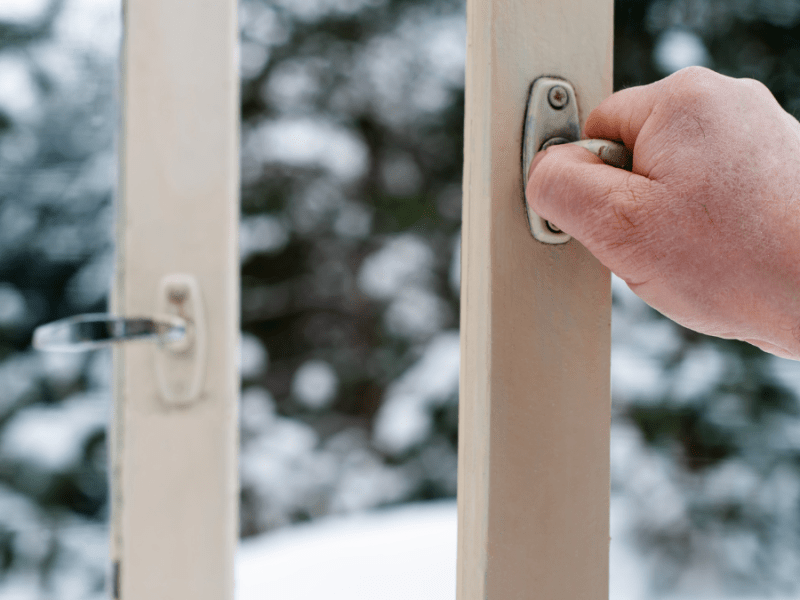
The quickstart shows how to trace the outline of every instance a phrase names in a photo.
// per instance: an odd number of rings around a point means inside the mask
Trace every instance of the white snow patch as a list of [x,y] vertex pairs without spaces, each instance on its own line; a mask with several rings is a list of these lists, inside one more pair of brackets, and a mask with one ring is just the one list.
[[99,390],[110,390],[112,373],[111,352],[111,348],[100,348],[92,352],[87,369],[87,373],[90,389]]
[[387,329],[396,335],[419,340],[423,339],[440,330],[445,320],[448,308],[438,295],[427,289],[415,286],[410,286],[401,290],[388,307],[384,316]]
[[661,389],[664,384],[664,373],[659,361],[630,346],[617,346],[612,348],[611,373],[612,387],[615,397],[619,394],[622,399],[635,399],[639,400],[651,397]]
[[299,118],[266,122],[255,129],[247,136],[245,153],[261,157],[263,161],[277,162],[301,167],[322,166],[341,179],[350,180],[356,178],[363,174],[367,165],[367,150],[364,142],[353,134],[348,128],[318,119]]
[[72,304],[77,307],[90,306],[99,302],[108,297],[112,283],[114,264],[114,255],[112,251],[99,253],[80,269],[70,280],[67,285],[67,294]]
[[270,103],[280,108],[282,112],[288,113],[309,112],[311,101],[320,89],[320,78],[331,68],[328,63],[318,58],[298,60],[289,60],[280,64],[274,69],[261,91],[262,96]]
[[59,43],[66,47],[87,50],[110,57],[118,56],[122,29],[122,12],[120,0],[69,0],[66,4],[64,10],[57,20],[55,30]]
[[335,397],[339,385],[337,373],[330,364],[322,360],[313,359],[305,362],[297,369],[293,377],[291,388],[293,396],[303,405],[308,408],[319,409],[326,407]]
[[[236,555],[236,600],[305,600],[319,598],[330,600],[455,600],[457,543],[457,510],[455,501],[409,504],[398,508],[344,517],[331,517],[281,530],[241,542]],[[610,523],[610,598],[617,600],[648,600],[654,597],[647,574],[647,560],[635,546],[630,515],[637,509],[626,497],[614,495],[611,500]],[[691,600],[723,600],[723,596],[693,596]],[[758,600],[743,597],[736,600]]]
[[245,262],[253,255],[257,253],[278,253],[285,247],[289,240],[289,236],[286,225],[279,219],[273,216],[261,215],[244,217],[240,222],[239,233],[239,245],[240,261]]
[[382,4],[382,0],[275,0],[275,4],[279,6],[283,9],[289,11],[298,18],[304,20],[315,20],[329,14],[344,15],[350,15],[370,6],[376,6]]
[[361,98],[371,98],[388,121],[399,128],[419,119],[421,111],[433,114],[448,103],[451,92],[462,84],[464,75],[466,27],[464,13],[435,14],[422,10],[410,10],[395,30],[371,40],[363,53],[354,75],[353,93]]
[[[400,467],[391,467],[384,464],[382,458],[375,454],[373,450],[364,446],[354,446],[348,453],[339,456],[339,467],[333,480],[334,490],[330,500],[331,513],[352,513],[362,511],[395,501],[408,493],[410,485],[407,473]],[[346,431],[339,436],[350,435],[355,438],[357,434]]]
[[242,333],[240,341],[240,371],[241,377],[245,379],[257,377],[265,373],[268,363],[268,354],[266,349],[259,339],[254,335],[247,333]]
[[21,460],[30,461],[48,469],[58,471],[67,467],[79,458],[84,443],[89,435],[95,431],[106,427],[109,415],[110,403],[106,395],[99,394],[83,394],[71,396],[55,406],[33,405],[18,413],[10,420],[0,441],[0,449],[3,454]]
[[368,295],[377,299],[388,299],[395,295],[404,287],[413,284],[420,286],[425,284],[429,279],[434,257],[431,249],[427,243],[414,234],[402,234],[391,239],[379,250],[366,258],[362,264],[358,279],[359,287]]
[[636,550],[633,539],[634,533],[631,528],[631,514],[635,509],[629,498],[619,495],[612,495],[610,505],[609,587],[610,591],[609,597],[615,600],[645,600],[650,598],[647,574],[642,564],[642,557]]
[[374,442],[379,448],[392,453],[401,453],[408,450],[426,438],[432,426],[432,409],[443,404],[458,390],[460,351],[458,331],[446,331],[434,337],[425,350],[421,358],[387,390],[386,397],[375,418],[374,429]]
[[671,396],[678,401],[690,401],[698,398],[713,391],[724,374],[726,365],[725,356],[718,350],[709,344],[689,347],[680,365],[673,375],[674,386]]
[[271,393],[262,387],[251,386],[244,389],[241,394],[240,405],[240,418],[242,433],[254,436],[268,429],[276,422],[276,403]]
[[298,421],[277,416],[261,434],[243,440],[240,457],[240,470],[242,485],[252,491],[259,504],[258,511],[259,527],[270,527],[285,524],[288,516],[315,503],[320,489],[331,485],[335,466],[325,457],[316,452],[319,440],[317,435],[312,428]]
[[3,0],[0,4],[0,21],[20,23],[33,21],[43,16],[44,12],[51,3],[49,0]]
[[29,66],[23,58],[12,53],[6,53],[0,59],[0,109],[10,114],[13,118],[25,120],[34,117],[39,105],[39,93]]
[[307,600],[315,598],[330,600],[455,600],[457,527],[455,502],[442,502],[406,506],[401,508],[342,518],[332,518],[275,532],[258,539],[244,541],[239,547],[236,564],[236,600],[258,600],[272,598],[283,600]]
[[705,45],[700,37],[692,32],[677,28],[672,28],[662,33],[657,42],[654,54],[656,62],[662,71],[669,74],[689,66],[709,66],[711,60]]
[[80,352],[40,352],[43,373],[48,379],[54,382],[65,384],[75,380],[79,377],[83,369],[85,361],[85,355]]
[[32,352],[14,354],[0,363],[0,389],[2,393],[0,397],[0,414],[4,414],[25,394],[31,390],[41,375],[41,367],[40,356],[38,352]]
[[800,362],[771,355],[769,359],[769,369],[771,374],[781,383],[794,393],[795,397],[800,397]]
[[0,286],[0,326],[6,327],[20,324],[26,319],[27,313],[27,305],[23,296],[14,286],[8,283],[2,283]]

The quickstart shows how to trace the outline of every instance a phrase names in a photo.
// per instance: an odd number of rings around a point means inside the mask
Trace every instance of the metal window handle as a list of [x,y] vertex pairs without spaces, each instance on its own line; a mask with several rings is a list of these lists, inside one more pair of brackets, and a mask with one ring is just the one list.
[[[540,77],[533,83],[529,97],[523,131],[522,166],[523,190],[526,186],[529,169],[536,153],[553,145],[569,143],[588,149],[609,165],[630,170],[632,163],[632,154],[624,145],[613,141],[593,139],[580,141],[580,125],[577,100],[574,89],[570,83],[562,79],[551,77]],[[571,237],[533,212],[528,205],[523,194],[530,230],[534,238],[544,243],[555,244],[562,244],[568,241]]]
[[186,407],[198,401],[202,396],[207,351],[205,315],[199,283],[191,274],[173,273],[163,277],[158,285],[152,317],[127,317],[104,314],[84,314],[42,325],[34,331],[33,346],[40,350],[63,351],[82,351],[122,342],[151,339],[159,342],[155,349],[154,376],[162,400],[170,407]]
[[163,315],[155,318],[135,317],[120,317],[107,314],[83,314],[42,325],[33,332],[33,347],[39,350],[77,352],[93,349],[120,342],[147,339],[153,339],[168,347],[180,346],[181,342],[186,341],[189,324],[183,319],[170,315]]

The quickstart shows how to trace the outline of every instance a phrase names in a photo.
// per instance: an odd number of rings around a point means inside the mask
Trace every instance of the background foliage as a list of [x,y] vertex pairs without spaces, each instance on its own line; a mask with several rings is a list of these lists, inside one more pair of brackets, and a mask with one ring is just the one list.
[[[464,5],[450,0],[241,0],[242,153],[242,536],[250,536],[300,520],[410,501],[455,496],[459,253],[463,111]],[[102,595],[107,509],[104,426],[109,408],[108,354],[42,355],[28,347],[35,325],[76,313],[105,310],[113,247],[111,240],[118,5],[74,0],[29,3],[27,12],[0,12],[0,571],[0,596],[78,598]],[[678,327],[646,307],[615,279],[612,383],[614,402],[612,482],[615,512],[649,564],[648,585],[655,596],[676,592],[793,593],[800,573],[800,432],[798,367],[743,344],[706,338]],[[728,75],[754,77],[767,84],[787,111],[800,111],[800,1],[618,0],[616,4],[615,88],[650,82],[688,64],[704,64]]]

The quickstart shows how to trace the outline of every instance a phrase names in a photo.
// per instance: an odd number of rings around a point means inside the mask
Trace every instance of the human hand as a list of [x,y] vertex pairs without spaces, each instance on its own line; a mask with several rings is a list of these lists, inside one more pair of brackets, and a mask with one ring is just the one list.
[[585,137],[621,140],[633,153],[633,172],[607,166],[588,150],[569,145],[552,146],[534,157],[525,193],[532,210],[578,240],[649,305],[684,326],[708,335],[744,340],[778,356],[800,359],[800,123],[782,109],[766,87],[754,80],[730,78],[700,67],[689,67],[653,84],[621,90],[608,98],[589,115],[584,128]]

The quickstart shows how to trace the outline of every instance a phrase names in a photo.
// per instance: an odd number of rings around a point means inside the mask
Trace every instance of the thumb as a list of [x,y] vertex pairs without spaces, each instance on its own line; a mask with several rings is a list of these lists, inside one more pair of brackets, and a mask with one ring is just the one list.
[[602,262],[619,276],[626,278],[626,258],[630,255],[631,247],[648,238],[646,231],[653,231],[653,220],[649,209],[658,203],[648,202],[654,198],[656,182],[640,175],[607,165],[589,150],[564,143],[537,154],[532,164],[526,188],[526,199],[533,211],[579,241]]

